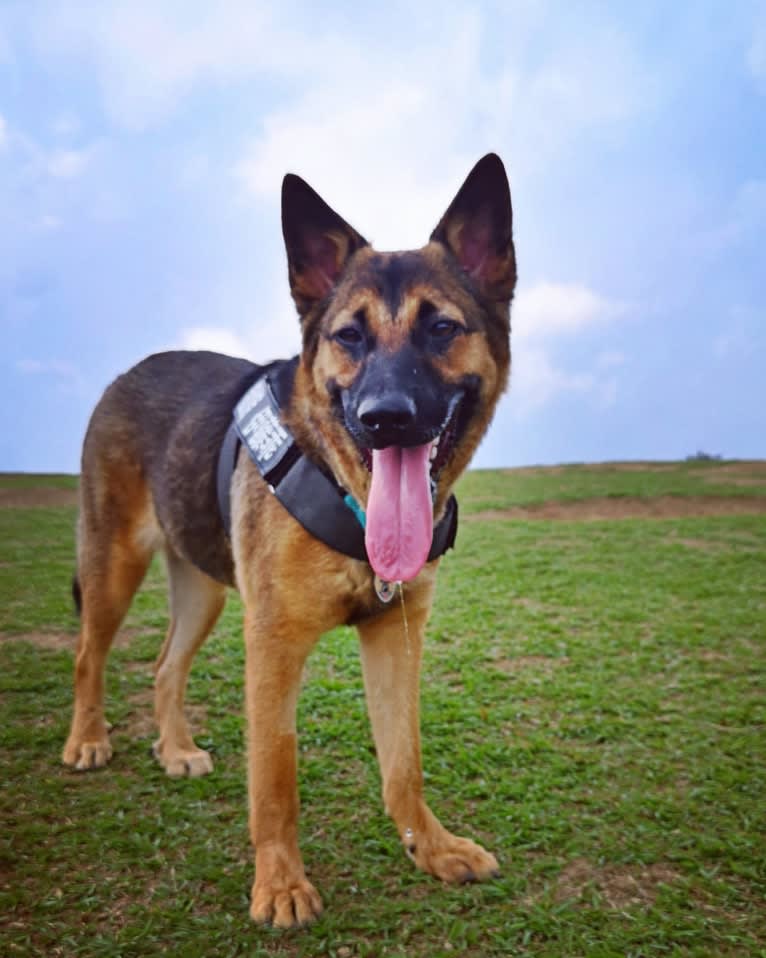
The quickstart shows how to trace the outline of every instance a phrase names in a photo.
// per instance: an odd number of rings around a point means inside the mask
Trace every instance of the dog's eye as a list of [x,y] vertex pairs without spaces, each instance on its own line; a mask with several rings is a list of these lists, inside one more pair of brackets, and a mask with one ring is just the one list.
[[343,345],[352,347],[360,345],[363,341],[363,335],[359,328],[353,325],[349,325],[341,328],[334,334],[334,338]]
[[437,318],[429,325],[429,332],[431,337],[440,342],[445,342],[453,337],[461,329],[460,324],[453,320],[442,318]]

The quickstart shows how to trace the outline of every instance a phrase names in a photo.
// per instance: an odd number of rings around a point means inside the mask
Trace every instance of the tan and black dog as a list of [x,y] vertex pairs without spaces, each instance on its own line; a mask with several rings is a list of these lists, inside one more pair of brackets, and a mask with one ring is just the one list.
[[[264,370],[248,362],[206,352],[171,352],[151,356],[117,379],[106,391],[90,421],[82,456],[76,590],[82,617],[76,657],[74,714],[62,761],[80,771],[102,767],[113,755],[104,712],[104,666],[109,647],[156,549],[165,552],[169,577],[171,623],[156,666],[157,758],[170,776],[200,776],[212,770],[210,754],[196,747],[182,709],[191,660],[221,614],[227,587],[237,587],[245,605],[246,704],[249,732],[250,833],[256,854],[251,916],[284,928],[311,921],[321,912],[321,898],[306,877],[298,843],[296,703],[304,661],[321,635],[342,622],[358,628],[368,707],[382,776],[384,802],[410,857],[418,867],[450,883],[484,879],[497,874],[497,859],[472,841],[454,836],[441,825],[424,800],[418,713],[420,654],[439,561],[430,556],[432,538],[457,481],[487,428],[510,372],[510,306],[516,279],[509,186],[501,160],[491,153],[476,164],[423,249],[396,253],[378,253],[303,181],[291,174],[283,182],[282,218],[292,292],[302,323],[302,352],[294,361],[270,366],[288,377],[280,421],[306,460],[347,495],[366,526],[363,536],[368,562],[328,546],[291,515],[243,448],[230,481],[231,531],[228,536],[217,499],[217,463],[234,407]],[[398,601],[386,604],[380,585],[404,581],[408,636]]]

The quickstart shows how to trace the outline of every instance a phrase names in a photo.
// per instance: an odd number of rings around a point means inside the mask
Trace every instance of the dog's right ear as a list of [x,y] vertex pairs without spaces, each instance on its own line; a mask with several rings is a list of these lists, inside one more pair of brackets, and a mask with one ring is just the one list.
[[333,288],[350,257],[361,247],[368,245],[367,241],[347,223],[299,176],[288,173],[284,178],[282,188],[282,226],[287,254],[291,292],[302,319],[317,302],[324,298]]

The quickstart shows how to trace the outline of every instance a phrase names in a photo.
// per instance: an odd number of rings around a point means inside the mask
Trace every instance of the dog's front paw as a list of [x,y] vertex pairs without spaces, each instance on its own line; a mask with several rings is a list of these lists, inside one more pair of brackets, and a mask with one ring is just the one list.
[[188,748],[173,747],[164,745],[159,741],[152,746],[154,755],[169,777],[177,778],[182,777],[200,777],[211,773],[213,769],[213,762],[209,752],[196,747]]
[[322,902],[318,892],[306,878],[298,848],[292,848],[280,843],[269,843],[256,850],[256,870],[251,899],[250,915],[254,921],[284,929],[306,925],[314,921],[322,913]]
[[104,736],[90,740],[84,740],[76,735],[70,735],[63,750],[62,760],[65,765],[72,767],[78,771],[86,771],[101,768],[107,765],[113,754],[108,735],[105,731]]
[[470,839],[455,836],[441,828],[436,835],[421,836],[418,842],[418,836],[405,834],[404,838],[405,850],[418,867],[446,882],[460,884],[497,878],[500,874],[498,862],[495,856]]
[[309,881],[303,878],[290,883],[286,882],[273,883],[257,879],[253,885],[250,912],[252,920],[262,924],[271,924],[275,927],[283,929],[304,926],[316,920],[322,912],[322,902],[318,892]]

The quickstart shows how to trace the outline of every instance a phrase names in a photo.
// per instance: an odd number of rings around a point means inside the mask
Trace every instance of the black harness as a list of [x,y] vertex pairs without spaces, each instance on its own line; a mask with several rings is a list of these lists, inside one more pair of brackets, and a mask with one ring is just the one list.
[[[272,492],[292,516],[312,535],[336,551],[358,560],[368,561],[364,539],[364,511],[334,479],[305,456],[281,421],[279,413],[290,400],[298,357],[269,365],[234,407],[232,421],[225,435],[219,455],[217,474],[217,493],[220,512],[227,535],[231,538],[231,510],[230,485],[240,445],[245,448]],[[454,546],[457,529],[458,507],[454,496],[449,497],[444,516],[435,526],[428,561],[432,561]]]

